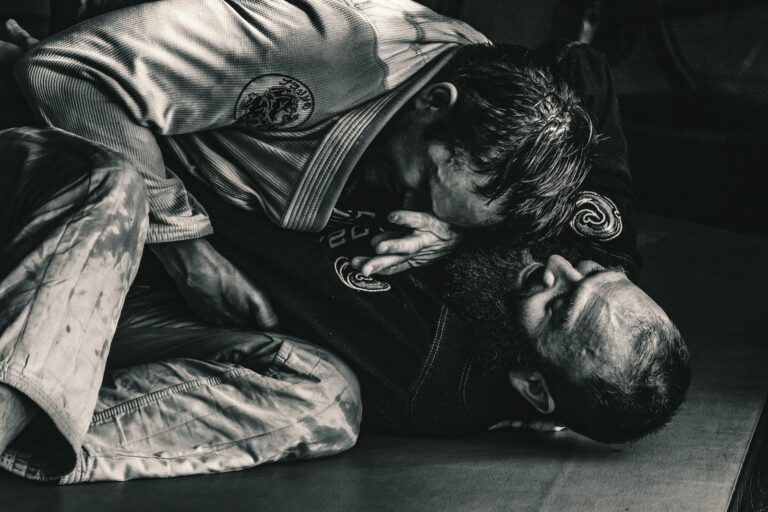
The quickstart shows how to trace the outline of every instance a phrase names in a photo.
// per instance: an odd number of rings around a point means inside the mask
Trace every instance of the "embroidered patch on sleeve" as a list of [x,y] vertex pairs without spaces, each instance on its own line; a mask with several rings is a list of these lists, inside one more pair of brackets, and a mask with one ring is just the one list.
[[362,274],[352,267],[350,259],[342,256],[337,258],[334,263],[334,268],[337,275],[344,285],[357,291],[374,293],[377,292],[385,292],[391,290],[391,285]]
[[314,111],[314,98],[309,88],[299,81],[289,76],[277,74],[265,74],[250,81],[241,92],[236,104],[234,115],[236,121],[245,123],[252,128],[267,130],[285,129],[297,127],[306,121]]
[[604,242],[614,239],[620,235],[623,229],[623,225],[621,215],[615,203],[610,199],[600,194],[590,191],[584,191],[577,194],[575,209],[570,221],[570,227],[578,234],[584,237],[598,240]]

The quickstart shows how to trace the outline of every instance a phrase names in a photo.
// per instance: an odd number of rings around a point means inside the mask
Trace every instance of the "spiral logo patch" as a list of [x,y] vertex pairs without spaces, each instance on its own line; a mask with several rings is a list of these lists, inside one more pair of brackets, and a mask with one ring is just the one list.
[[350,259],[346,257],[338,257],[334,263],[334,268],[337,275],[344,285],[357,291],[374,293],[379,292],[385,292],[391,290],[391,285],[362,274],[352,267]]
[[619,210],[613,201],[603,195],[590,191],[583,191],[577,196],[575,210],[570,222],[570,227],[581,236],[605,242],[613,239],[619,236],[624,228]]
[[266,74],[253,79],[245,87],[241,92],[237,102],[234,114],[236,121],[245,123],[252,128],[268,130],[283,129],[297,127],[306,121],[312,113],[314,108],[314,99],[312,93],[303,83],[289,76],[277,74]]

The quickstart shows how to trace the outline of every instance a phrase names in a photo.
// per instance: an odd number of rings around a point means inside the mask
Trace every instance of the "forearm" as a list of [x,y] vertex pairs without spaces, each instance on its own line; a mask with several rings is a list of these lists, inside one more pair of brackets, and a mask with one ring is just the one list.
[[150,211],[150,227],[147,243],[168,242],[204,236],[213,232],[203,210],[186,191],[182,182],[174,175],[166,172],[162,157],[151,131],[133,121],[117,104],[91,84],[64,75],[41,66],[33,66],[27,75],[28,81],[24,84],[33,112],[47,125],[57,127],[103,145],[121,153],[141,174],[146,184]]
[[231,326],[258,326],[265,329],[274,329],[277,325],[277,318],[266,296],[253,283],[250,277],[244,274],[220,253],[206,240],[201,238],[169,243],[153,244],[151,248],[175,283],[187,305],[203,319],[215,324]]
[[[144,58],[153,37],[141,35],[141,29],[135,27],[113,38],[107,31],[121,31],[121,27],[137,16],[115,16],[114,25],[108,20],[94,20],[70,35],[64,34],[45,41],[22,57],[16,67],[17,79],[33,113],[41,123],[60,128],[106,146],[122,154],[143,175],[147,187],[150,216],[149,243],[168,242],[205,236],[212,231],[205,212],[186,191],[182,182],[166,169],[155,136],[186,129],[172,115],[174,101],[182,101],[185,91],[167,91],[164,82],[150,69],[171,64],[169,57],[174,48],[167,49],[158,56],[147,56],[147,68],[137,62],[137,56]],[[204,128],[209,123],[203,122],[198,125]]]
[[210,257],[214,250],[208,241],[203,238],[198,238],[166,243],[158,243],[148,246],[158,258],[165,269],[176,281],[188,279],[191,269],[208,267],[217,263]]

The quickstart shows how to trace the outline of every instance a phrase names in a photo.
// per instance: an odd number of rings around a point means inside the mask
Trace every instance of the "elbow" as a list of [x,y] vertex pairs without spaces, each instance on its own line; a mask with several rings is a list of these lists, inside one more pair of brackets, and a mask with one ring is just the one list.
[[14,65],[14,75],[18,87],[35,117],[41,118],[46,125],[51,125],[50,121],[45,114],[45,109],[41,108],[48,100],[50,96],[57,93],[57,88],[49,86],[49,81],[44,78],[47,72],[47,65],[40,49],[42,45],[38,45],[21,56]]
[[81,85],[82,77],[72,74],[66,65],[67,57],[59,56],[44,42],[35,46],[20,57],[14,65],[14,73],[16,82],[34,115],[46,125],[51,126],[58,126],[57,115],[71,111],[67,106],[81,97],[84,92]]
[[34,90],[35,78],[45,68],[40,49],[41,45],[38,44],[18,58],[14,65],[14,75],[17,83],[21,89],[25,94]]

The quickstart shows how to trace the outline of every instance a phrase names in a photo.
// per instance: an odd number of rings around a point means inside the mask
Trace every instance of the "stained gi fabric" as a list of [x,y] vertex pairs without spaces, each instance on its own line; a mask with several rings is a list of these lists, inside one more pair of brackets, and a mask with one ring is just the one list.
[[196,320],[172,291],[135,287],[125,299],[141,258],[148,221],[143,180],[124,160],[111,151],[59,130],[16,129],[0,132],[0,186],[0,381],[28,395],[43,412],[0,456],[0,466],[27,478],[65,483],[183,475],[236,470],[271,461],[324,456],[348,449],[357,439],[361,411],[357,379],[341,361],[324,351],[289,336],[208,326]]
[[[142,179],[132,166],[107,149],[99,147],[79,137],[56,130],[13,129],[0,133],[0,156],[2,163],[0,195],[0,380],[24,393],[38,405],[69,444],[69,453],[79,451],[95,406],[107,356],[126,293],[139,265],[147,229],[145,190]],[[34,467],[23,464],[26,476],[45,479],[48,474],[58,476],[68,471],[68,467]],[[20,467],[15,457],[5,451],[1,463],[8,469]]]

